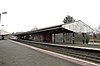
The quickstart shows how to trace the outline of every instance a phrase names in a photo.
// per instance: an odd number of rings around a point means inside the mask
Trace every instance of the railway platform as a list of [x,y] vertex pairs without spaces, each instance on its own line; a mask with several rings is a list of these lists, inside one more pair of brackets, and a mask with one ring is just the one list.
[[75,57],[79,58],[93,62],[98,63],[100,63],[100,47],[99,49],[100,45],[92,44],[70,44],[66,43],[68,44],[53,43],[40,42],[25,40],[20,40],[16,39],[18,40],[14,40],[25,44],[32,46],[40,48],[51,51],[66,55]]

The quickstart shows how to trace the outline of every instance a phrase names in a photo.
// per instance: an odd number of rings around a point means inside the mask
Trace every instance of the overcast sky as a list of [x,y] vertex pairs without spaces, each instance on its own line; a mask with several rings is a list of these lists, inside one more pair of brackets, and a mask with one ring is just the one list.
[[8,13],[6,14],[2,14],[2,17],[1,24],[5,25],[2,27],[0,27],[9,32],[13,32],[26,31],[30,30],[35,27],[40,28],[42,28],[56,25],[63,24],[62,20],[68,15],[73,16],[73,18],[77,20],[81,20],[87,24],[93,27],[94,28],[98,26],[99,24],[100,26],[100,0],[0,0],[0,13],[5,11]]

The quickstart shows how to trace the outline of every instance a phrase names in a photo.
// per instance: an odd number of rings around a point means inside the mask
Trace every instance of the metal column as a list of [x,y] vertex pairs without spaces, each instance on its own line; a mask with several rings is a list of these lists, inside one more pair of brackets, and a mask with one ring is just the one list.
[[72,40],[74,45],[75,41],[73,40],[75,40],[75,36],[73,32],[73,37]]
[[54,44],[55,42],[55,32],[54,34]]
[[63,34],[63,43],[65,43],[64,36],[64,31]]
[[83,44],[85,44],[84,37],[84,33],[82,33],[83,39]]

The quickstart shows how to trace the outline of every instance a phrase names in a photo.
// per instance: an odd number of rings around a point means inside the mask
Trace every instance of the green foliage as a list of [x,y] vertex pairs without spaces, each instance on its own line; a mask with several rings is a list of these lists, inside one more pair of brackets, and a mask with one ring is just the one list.
[[66,23],[74,22],[76,20],[72,18],[74,17],[72,17],[68,15],[66,15],[68,16],[64,18],[63,22]]

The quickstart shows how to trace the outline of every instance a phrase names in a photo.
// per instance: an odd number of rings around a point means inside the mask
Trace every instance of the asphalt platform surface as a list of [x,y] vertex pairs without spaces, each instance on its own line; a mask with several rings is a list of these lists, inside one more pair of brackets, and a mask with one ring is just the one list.
[[19,45],[18,45],[7,40],[0,40],[0,66],[80,66],[80,65],[67,61],[54,57],[43,53],[29,48]]

